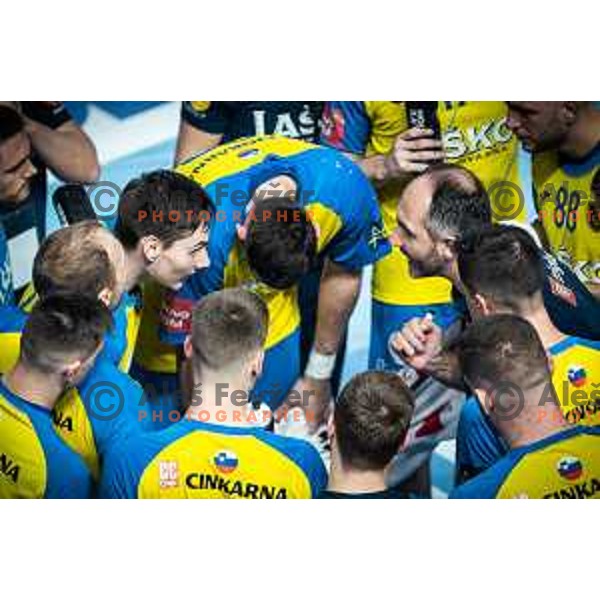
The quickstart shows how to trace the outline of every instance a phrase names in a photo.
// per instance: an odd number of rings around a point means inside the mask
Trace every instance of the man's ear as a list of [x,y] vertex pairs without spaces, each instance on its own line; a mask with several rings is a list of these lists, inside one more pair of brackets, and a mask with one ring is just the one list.
[[455,261],[457,257],[456,240],[452,238],[449,238],[435,243],[438,245],[438,252],[440,256],[444,262],[449,263]]
[[162,243],[157,237],[153,235],[143,237],[140,243],[141,243],[142,252],[144,257],[146,261],[152,264],[159,259],[163,249]]
[[99,301],[107,307],[110,307],[113,299],[114,295],[113,291],[108,288],[103,288],[99,294],[98,297]]
[[72,384],[81,370],[83,364],[81,360],[76,360],[66,366],[62,372],[62,376],[67,384]]
[[191,359],[193,354],[193,348],[191,339],[191,335],[187,335],[185,339],[183,347],[184,351],[184,355],[186,359]]
[[239,224],[236,224],[236,232],[239,240],[243,243],[246,241],[248,234],[248,229],[254,214],[255,214],[255,202],[253,199],[246,208],[246,216],[243,223]]
[[483,295],[476,293],[472,298],[473,303],[478,312],[483,315],[486,316],[490,315],[493,311],[493,303],[487,300]]
[[264,359],[264,351],[261,349],[251,361],[249,367],[254,377],[257,378],[261,375],[263,371]]
[[577,117],[578,110],[578,106],[577,102],[573,101],[567,101],[563,103],[562,109],[565,120],[568,125],[572,125],[576,121]]

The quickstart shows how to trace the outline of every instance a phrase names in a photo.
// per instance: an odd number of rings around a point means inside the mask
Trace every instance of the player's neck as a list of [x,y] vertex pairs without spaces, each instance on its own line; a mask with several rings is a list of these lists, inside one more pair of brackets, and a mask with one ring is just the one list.
[[331,469],[327,489],[334,492],[355,494],[379,492],[386,489],[385,476],[384,470],[362,471],[344,467],[334,442],[334,447],[331,454]]
[[569,427],[560,408],[559,401],[550,380],[545,384],[526,392],[525,404],[519,415],[511,419],[505,419],[497,422],[496,426],[511,449],[515,449],[538,442]]
[[247,419],[249,391],[246,384],[241,377],[234,377],[229,374],[203,373],[202,378],[195,378],[194,385],[194,400],[187,409],[186,414],[187,418],[221,425],[243,426],[248,424]]
[[527,320],[535,329],[545,348],[549,348],[555,344],[565,339],[567,336],[557,329],[553,323],[543,303],[543,299],[538,302],[533,302],[527,305],[523,305],[518,315]]
[[126,250],[125,255],[126,255],[125,268],[125,282],[124,286],[126,291],[131,291],[134,287],[140,283],[145,271],[145,262],[141,253],[137,248],[133,250]]
[[64,383],[53,377],[46,374],[42,374],[28,368],[19,362],[11,371],[4,375],[3,380],[4,385],[15,395],[31,403],[51,410],[64,392]]
[[573,126],[565,141],[561,146],[560,153],[570,158],[577,159],[583,158],[593,150],[600,142],[600,111],[589,106]]

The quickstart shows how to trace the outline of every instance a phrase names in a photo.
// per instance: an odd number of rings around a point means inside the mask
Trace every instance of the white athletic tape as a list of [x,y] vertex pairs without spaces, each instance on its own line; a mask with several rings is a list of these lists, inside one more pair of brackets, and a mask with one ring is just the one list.
[[336,354],[326,355],[319,353],[312,348],[305,371],[305,376],[318,380],[325,380],[330,379],[334,369],[335,368]]

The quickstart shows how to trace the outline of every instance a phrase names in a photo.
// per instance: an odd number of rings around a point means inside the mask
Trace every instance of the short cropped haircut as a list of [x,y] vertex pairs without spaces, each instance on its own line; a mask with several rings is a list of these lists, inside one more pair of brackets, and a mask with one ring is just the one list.
[[44,240],[35,257],[32,277],[35,290],[41,299],[54,294],[77,295],[94,300],[98,299],[98,295],[105,288],[113,290],[116,286],[116,273],[108,253],[97,239],[99,235],[112,235],[97,221],[90,220],[77,223],[55,231]]
[[[188,237],[203,223],[208,226],[209,216],[212,212],[210,200],[201,185],[176,172],[167,170],[158,170],[143,175],[127,184],[120,199],[118,219],[115,228],[115,234],[127,249],[134,249],[142,238],[152,235],[159,239],[167,248],[177,240]],[[170,219],[169,213],[178,217]],[[141,218],[142,213],[148,216]]]
[[276,289],[285,289],[294,285],[316,265],[317,239],[316,232],[305,210],[299,205],[285,198],[267,198],[259,201],[254,211],[254,219],[250,220],[245,247],[249,265],[261,281]]
[[414,409],[414,398],[412,393],[400,377],[395,373],[379,371],[370,371],[355,376],[344,388],[336,401],[334,413],[335,434],[338,447],[344,466],[359,470],[377,470],[385,468],[400,449],[407,433]]
[[459,364],[466,383],[472,388],[482,384],[494,386],[507,383],[517,386],[523,391],[545,380],[550,381],[551,376],[546,352],[536,331],[530,323],[519,316],[508,314],[489,315],[478,320],[468,327],[459,340],[458,345]]
[[94,301],[80,296],[52,296],[42,300],[34,307],[27,320],[21,338],[20,358],[27,365],[39,371],[50,374],[55,373],[68,362],[74,360],[87,360],[98,350],[105,334],[113,328],[112,316],[108,308],[98,300]]
[[192,325],[192,345],[200,367],[205,367],[213,371],[219,371],[243,361],[253,353],[262,350],[266,339],[268,327],[268,313],[266,305],[262,299],[254,293],[240,288],[231,288],[209,294],[201,299],[193,310]]
[[439,236],[450,236],[460,240],[482,227],[491,224],[492,216],[489,197],[482,183],[475,174],[463,167],[443,163],[430,166],[422,175],[431,179],[434,188],[428,218],[428,227],[429,231]]
[[542,292],[545,280],[544,266],[540,251],[532,237],[525,231],[517,227],[506,225],[494,225],[475,233],[459,246],[458,265],[461,282],[471,294],[479,293],[518,313],[520,302],[529,299]]
[[4,105],[0,105],[0,144],[10,139],[24,130],[24,123],[23,119],[19,113],[10,107]]

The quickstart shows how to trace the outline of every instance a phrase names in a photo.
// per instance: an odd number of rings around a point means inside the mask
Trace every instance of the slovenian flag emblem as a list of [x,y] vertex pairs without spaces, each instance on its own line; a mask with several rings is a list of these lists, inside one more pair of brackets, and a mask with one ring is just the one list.
[[237,457],[234,453],[230,451],[224,450],[225,451],[220,451],[213,457],[213,462],[218,471],[222,473],[227,474],[232,473],[237,467],[239,462]]
[[560,475],[564,478],[571,481],[578,479],[582,474],[583,470],[583,466],[581,462],[578,458],[572,457],[564,457],[558,462],[557,469]]
[[587,380],[587,374],[585,369],[581,366],[573,366],[568,369],[568,380],[574,387],[578,388],[582,387],[586,384]]

